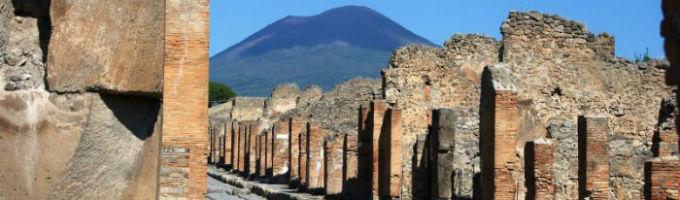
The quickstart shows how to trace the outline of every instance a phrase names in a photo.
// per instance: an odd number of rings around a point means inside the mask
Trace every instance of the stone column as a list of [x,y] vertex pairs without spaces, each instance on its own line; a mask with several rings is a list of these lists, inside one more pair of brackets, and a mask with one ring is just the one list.
[[222,165],[227,167],[231,166],[232,142],[232,123],[230,122],[225,122],[224,127],[224,133],[223,146],[224,158],[222,164],[221,162]]
[[645,171],[646,175],[646,186],[645,190],[646,199],[653,200],[680,199],[680,159],[677,157],[664,157],[660,158],[655,158],[647,162]]
[[303,129],[304,123],[296,117],[292,117],[288,119],[290,129],[289,134],[290,137],[289,142],[289,150],[288,154],[289,160],[289,173],[290,181],[291,185],[296,185],[299,181],[299,152],[300,147],[299,142],[300,133]]
[[580,196],[583,198],[588,197],[592,199],[609,199],[609,173],[608,134],[609,130],[608,123],[608,119],[603,117],[581,116],[579,120],[579,169],[581,175],[579,179]]
[[342,194],[343,184],[343,178],[342,174],[343,164],[343,154],[344,134],[338,134],[326,137],[324,144],[325,159],[324,160],[324,178],[325,194],[327,195],[336,196]]
[[307,174],[308,164],[307,159],[308,159],[307,155],[309,146],[308,143],[308,137],[309,125],[310,124],[306,123],[304,125],[305,129],[300,132],[299,137],[299,171],[298,173],[300,178],[299,181],[299,186],[304,190],[306,190],[307,186]]
[[554,176],[555,182],[561,183],[555,187],[555,199],[578,199],[578,171],[579,166],[578,155],[578,136],[576,123],[569,120],[556,118],[549,120],[548,131],[549,135],[556,141],[555,147],[554,158],[555,162],[554,167],[555,172]]
[[379,198],[380,194],[380,138],[383,128],[383,124],[385,117],[385,112],[387,108],[386,102],[381,100],[375,100],[371,102],[371,106],[369,116],[369,125],[368,129],[370,132],[371,140],[370,140],[372,149],[371,152],[371,171],[371,197],[375,199]]
[[[209,2],[201,0],[190,0],[184,1],[170,0],[165,2],[165,55],[163,73],[163,87],[161,161],[160,172],[180,169],[186,179],[185,184],[176,185],[170,184],[170,175],[162,174],[160,179],[159,199],[174,198],[201,199],[205,198],[207,183],[207,171],[206,158],[208,147],[208,139],[205,135],[208,130],[208,74],[209,56],[208,52],[209,26]],[[167,195],[176,190],[185,191],[172,195]],[[177,160],[177,156],[186,158]]]
[[273,179],[272,179],[274,183],[284,183],[289,180],[288,176],[289,172],[288,167],[289,162],[288,157],[290,134],[289,122],[284,120],[280,120],[275,123],[273,136],[274,134],[273,146],[272,159]]
[[516,159],[515,152],[517,141],[517,137],[519,113],[517,105],[517,94],[513,79],[509,70],[502,65],[504,64],[500,64],[493,66],[487,66],[484,71],[482,78],[482,97],[480,115],[480,149],[482,173],[482,199],[514,199],[516,194],[516,182],[513,177],[513,173],[516,169]]
[[324,132],[321,128],[320,123],[316,122],[310,122],[309,125],[307,139],[308,137],[307,166],[307,180],[306,182],[307,186],[307,190],[312,193],[319,193],[323,192],[324,185],[323,166],[324,157],[323,150],[323,142]]
[[525,164],[527,170],[525,170],[527,186],[527,199],[555,199],[555,181],[553,177],[553,170],[555,146],[553,140],[543,139],[538,140],[528,142],[525,148],[525,153],[524,155],[527,161]]
[[454,170],[453,166],[454,162],[455,138],[455,114],[453,110],[449,109],[438,109],[440,110],[435,110],[433,118],[433,132],[431,133],[432,143],[430,144],[431,148],[431,166],[432,180],[431,197],[433,199],[440,199],[445,200],[454,198],[452,188],[454,188],[453,175]]

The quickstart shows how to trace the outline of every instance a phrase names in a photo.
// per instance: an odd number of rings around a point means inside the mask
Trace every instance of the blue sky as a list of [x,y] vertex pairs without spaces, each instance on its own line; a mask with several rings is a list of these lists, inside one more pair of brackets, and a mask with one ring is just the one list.
[[584,23],[592,33],[608,32],[616,37],[616,55],[633,58],[636,53],[641,55],[648,47],[650,56],[660,58],[664,57],[663,40],[659,34],[659,24],[662,18],[660,7],[660,0],[571,0],[567,1],[543,0],[480,0],[470,1],[448,0],[372,0],[249,0],[211,0],[210,51],[211,56],[235,44],[269,24],[288,15],[299,16],[315,15],[332,8],[348,5],[360,5],[369,7],[385,15],[415,33],[437,44],[441,44],[455,33],[479,33],[500,38],[499,28],[502,21],[507,18],[508,12],[515,10],[521,11],[532,10],[559,15]]

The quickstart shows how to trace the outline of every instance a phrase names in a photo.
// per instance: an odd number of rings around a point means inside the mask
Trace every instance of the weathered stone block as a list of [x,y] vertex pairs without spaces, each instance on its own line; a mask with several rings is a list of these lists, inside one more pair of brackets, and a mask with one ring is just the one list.
[[[166,43],[176,48],[191,49],[192,59],[176,60],[170,55],[164,60],[190,65],[195,65],[206,61],[199,56],[208,57],[202,54],[200,46],[191,46],[173,38],[178,32],[173,26],[181,26],[187,28],[179,32],[192,32],[191,41],[196,44],[207,46],[207,9],[208,5],[198,1],[188,2],[173,2],[164,7],[164,1],[158,0],[143,1],[133,3],[129,1],[115,1],[104,3],[98,1],[63,0],[51,2],[50,14],[53,28],[49,46],[47,77],[49,90],[59,92],[72,92],[95,91],[160,96],[163,81],[178,84],[163,77],[164,47],[164,35]],[[168,88],[170,92],[178,92],[176,88]],[[172,6],[176,5],[183,5],[180,9]],[[168,20],[164,28],[166,15]],[[179,15],[187,16],[179,19]]]

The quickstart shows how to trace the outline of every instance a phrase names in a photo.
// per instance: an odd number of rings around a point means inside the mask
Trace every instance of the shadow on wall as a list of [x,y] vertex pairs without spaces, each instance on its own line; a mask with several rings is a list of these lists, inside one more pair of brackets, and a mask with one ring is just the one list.
[[154,131],[154,126],[156,123],[157,117],[160,112],[160,102],[156,99],[151,98],[133,97],[106,95],[100,95],[103,101],[110,111],[111,110],[116,118],[132,133],[140,140],[145,140],[151,136]]

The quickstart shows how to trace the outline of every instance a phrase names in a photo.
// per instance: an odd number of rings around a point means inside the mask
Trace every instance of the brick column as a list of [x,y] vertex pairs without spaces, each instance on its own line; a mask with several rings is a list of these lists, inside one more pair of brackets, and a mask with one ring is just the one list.
[[255,124],[251,124],[249,127],[248,136],[248,162],[249,160],[248,169],[248,175],[252,176],[256,176],[257,174],[257,167],[256,169],[257,161],[256,159],[257,155],[256,145],[257,137],[257,126],[259,126]]
[[323,142],[324,132],[321,128],[320,123],[316,122],[310,122],[309,125],[307,139],[308,137],[307,166],[307,180],[306,182],[307,186],[307,190],[312,193],[322,193],[324,188],[323,163],[324,159],[323,148]]
[[373,161],[372,130],[370,124],[372,120],[370,116],[371,103],[367,103],[361,105],[359,109],[359,114],[357,150],[358,157],[357,174],[357,178],[354,184],[349,185],[353,189],[346,190],[348,195],[360,199],[367,199],[372,197],[371,190],[372,178],[373,174],[372,170],[373,166],[372,159]]
[[480,148],[482,175],[482,199],[514,199],[516,191],[516,184],[512,174],[516,169],[516,159],[515,152],[517,141],[517,137],[519,113],[517,105],[517,93],[509,70],[500,64],[496,66],[487,66],[484,71],[482,79],[482,87],[480,119]]
[[222,135],[217,139],[218,145],[217,144],[218,151],[217,162],[214,164],[220,164],[224,163],[224,157],[225,159],[224,152],[224,135]]
[[401,196],[402,158],[402,147],[401,143],[402,131],[401,110],[392,108],[387,111],[383,127],[380,138],[379,146],[380,168],[378,169],[380,173],[380,180],[379,184],[380,190],[380,198],[398,198]]
[[223,146],[224,158],[222,163],[221,164],[228,167],[231,166],[232,142],[232,123],[230,122],[225,122],[224,127],[224,133]]
[[336,135],[332,135],[326,138],[324,144],[325,159],[324,160],[324,176],[325,195],[334,195],[336,196],[342,194],[343,184],[343,170],[343,154],[344,134],[340,134]]
[[266,166],[265,168],[266,162],[265,164],[266,156],[266,134],[262,134],[258,135],[259,140],[258,165],[258,175],[259,177],[263,177],[266,176]]
[[[163,81],[162,130],[160,160],[160,176],[159,199],[183,198],[190,199],[204,199],[207,188],[207,164],[208,138],[206,134],[208,130],[208,79],[209,57],[208,51],[209,27],[209,1],[197,0],[190,0],[184,1],[170,0],[165,3],[165,51]],[[168,171],[176,171],[182,175],[176,177],[174,173],[167,174]]]
[[384,119],[385,119],[385,112],[387,108],[386,102],[382,100],[375,100],[371,102],[371,106],[369,116],[370,121],[368,129],[370,131],[371,141],[371,170],[371,197],[375,199],[379,198],[380,194],[380,137],[382,132]]
[[273,179],[272,179],[274,183],[284,183],[288,181],[288,172],[289,174],[288,166],[289,162],[288,157],[290,134],[289,121],[280,120],[274,124],[274,134],[272,158]]
[[660,142],[659,140],[658,155],[660,157],[668,157],[673,155],[674,154],[680,154],[680,147],[678,146],[679,140],[680,139],[677,131],[674,127],[673,129],[667,130],[662,130],[659,132],[659,136]]
[[234,121],[232,121],[231,136],[232,134],[231,141],[231,149],[232,149],[230,158],[231,168],[231,169],[235,169],[237,167],[238,161],[238,154],[239,130],[238,122]]
[[579,178],[580,195],[582,198],[589,197],[592,199],[609,199],[609,168],[608,145],[608,134],[609,130],[608,123],[608,119],[603,117],[585,117],[581,116],[578,123],[579,129],[579,168],[581,176]]
[[247,136],[248,128],[247,124],[243,124],[239,127],[241,127],[239,134],[239,157],[238,170],[240,173],[244,173],[246,168],[245,169],[246,165],[245,163],[247,162],[246,158],[247,152]]
[[342,173],[343,181],[343,192],[346,193],[359,191],[357,187],[359,183],[358,178],[359,157],[358,146],[359,135],[355,133],[349,133],[344,135],[343,153],[343,175]]
[[304,125],[305,129],[300,132],[299,137],[299,171],[298,173],[300,178],[299,181],[299,185],[304,191],[307,187],[307,173],[308,165],[307,158],[308,160],[307,153],[309,148],[308,141],[308,135],[309,127],[308,123],[305,123]]
[[553,177],[553,166],[555,159],[554,155],[556,146],[552,140],[540,139],[539,140],[528,142],[525,148],[525,157],[527,160],[525,164],[527,170],[525,170],[527,186],[527,199],[555,199],[555,181]]
[[215,158],[215,137],[215,132],[214,130],[209,128],[209,152],[208,161],[210,164],[214,164],[216,159]]
[[665,157],[661,158],[655,158],[647,162],[645,171],[646,175],[646,185],[645,191],[646,199],[653,200],[680,199],[680,159],[677,157]]
[[273,178],[273,146],[273,138],[274,140],[273,129],[275,127],[271,127],[267,130],[266,137],[265,158],[265,174],[267,178]]
[[300,138],[300,133],[303,129],[304,123],[296,117],[292,117],[288,119],[289,123],[290,130],[289,135],[290,136],[289,143],[289,150],[288,154],[289,158],[289,173],[290,181],[291,185],[296,185],[299,181],[299,154],[300,144],[299,136]]

